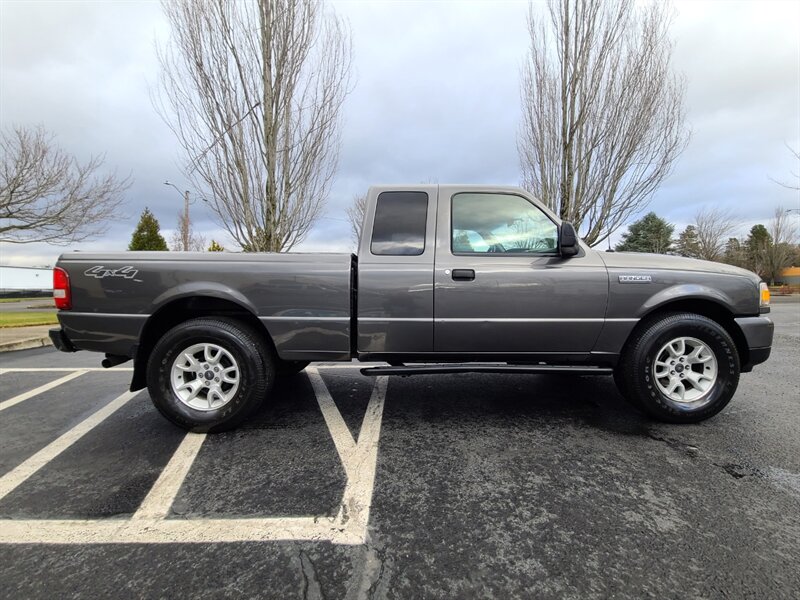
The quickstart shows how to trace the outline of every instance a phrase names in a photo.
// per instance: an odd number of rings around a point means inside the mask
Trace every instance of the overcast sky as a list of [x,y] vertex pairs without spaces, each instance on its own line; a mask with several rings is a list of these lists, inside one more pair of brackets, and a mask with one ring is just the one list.
[[[526,2],[377,2],[341,0],[330,5],[351,24],[356,85],[345,106],[340,167],[325,213],[299,251],[349,250],[352,242],[343,209],[372,183],[432,181],[518,185],[521,177],[515,141],[520,118],[519,69],[527,51]],[[43,124],[65,149],[83,159],[104,151],[107,166],[136,180],[126,195],[125,213],[102,239],[75,247],[80,249],[125,250],[142,209],[148,205],[159,220],[168,241],[183,203],[179,193],[161,182],[168,179],[182,189],[181,159],[173,136],[153,110],[149,93],[157,81],[156,40],[165,40],[169,32],[158,2],[0,1],[0,126]],[[800,193],[777,186],[771,179],[790,181],[800,167],[784,145],[800,146],[800,1],[741,1],[675,2],[676,16],[671,30],[675,43],[674,68],[687,76],[687,108],[692,140],[649,207],[682,229],[704,204],[728,207],[741,219],[743,234],[754,222],[767,222],[776,206],[800,208]],[[0,265],[49,265],[63,249],[52,245],[5,245],[0,248]],[[203,234],[233,248],[202,203],[192,205],[194,225]]]

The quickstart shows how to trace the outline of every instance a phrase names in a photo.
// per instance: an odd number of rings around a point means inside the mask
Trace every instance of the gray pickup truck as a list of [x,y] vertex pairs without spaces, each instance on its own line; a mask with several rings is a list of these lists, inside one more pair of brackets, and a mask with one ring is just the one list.
[[364,375],[408,375],[473,371],[613,375],[621,394],[642,411],[661,421],[688,423],[703,420],[722,410],[735,394],[740,374],[769,358],[773,334],[768,289],[754,273],[727,265],[670,256],[596,252],[578,239],[574,230],[521,188],[451,185],[374,186],[369,192],[358,256],[347,254],[272,254],[133,252],[102,254],[72,252],[61,255],[53,276],[60,328],[50,331],[55,346],[64,351],[86,350],[106,353],[103,365],[109,367],[133,358],[132,391],[147,387],[157,409],[174,424],[195,431],[219,431],[235,427],[269,397],[274,378],[299,372],[311,361],[380,361],[386,365],[362,368]]

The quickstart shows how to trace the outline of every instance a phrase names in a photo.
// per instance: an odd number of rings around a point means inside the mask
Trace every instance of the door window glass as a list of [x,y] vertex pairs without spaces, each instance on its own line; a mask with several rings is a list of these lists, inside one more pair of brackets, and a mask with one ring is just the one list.
[[544,212],[523,197],[509,194],[461,193],[452,197],[451,245],[454,254],[512,253],[541,254],[548,254],[556,252],[557,238],[557,226]]

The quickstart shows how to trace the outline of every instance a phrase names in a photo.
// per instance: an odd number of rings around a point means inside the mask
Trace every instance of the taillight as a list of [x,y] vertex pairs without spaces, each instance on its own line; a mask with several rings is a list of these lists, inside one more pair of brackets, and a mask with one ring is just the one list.
[[53,295],[56,308],[63,310],[67,310],[71,309],[71,293],[68,273],[63,268],[55,267],[53,273]]

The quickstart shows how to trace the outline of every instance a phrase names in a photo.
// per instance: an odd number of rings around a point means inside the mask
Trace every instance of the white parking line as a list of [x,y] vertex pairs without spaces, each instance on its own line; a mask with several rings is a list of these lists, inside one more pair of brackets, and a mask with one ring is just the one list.
[[350,431],[340,413],[317,369],[313,367],[306,367],[306,373],[311,383],[320,408],[346,472],[349,478],[348,469],[356,449],[356,443]]
[[354,534],[361,536],[362,543],[366,542],[368,530],[367,530],[375,480],[380,433],[383,411],[388,383],[388,377],[383,376],[377,378],[360,430],[356,452],[347,472],[348,476],[339,516],[339,520],[343,521],[349,516],[351,523],[350,527]]
[[184,438],[148,494],[132,518],[137,519],[164,519],[168,514],[171,506],[205,439],[207,434],[198,434],[188,433]]
[[90,431],[139,393],[137,392],[126,392],[98,410],[85,420],[81,422],[15,468],[0,478],[0,500],[10,493],[48,463]]
[[[41,543],[80,544],[103,543],[207,543],[292,540],[328,541],[333,543],[354,545],[365,543],[375,478],[380,430],[388,378],[377,377],[356,443],[316,367],[310,367],[307,373],[344,468],[347,480],[337,516],[211,519],[199,518],[167,518],[170,508],[204,441],[205,435],[187,434],[134,515],[130,519],[52,520],[24,520],[8,519],[0,520],[0,543]],[[0,499],[24,482],[39,469],[137,394],[126,392],[0,479]]]
[[76,371],[93,372],[133,372],[133,367],[119,367],[106,369],[102,367],[84,367],[36,368],[15,368],[0,368],[0,375],[8,373],[24,373],[47,372],[72,372]]
[[346,527],[335,524],[334,520],[327,518],[300,517],[296,518],[192,519],[144,519],[132,520],[110,519],[82,520],[0,520],[0,544],[40,543],[45,544],[194,543],[255,542],[276,541],[328,541],[333,543],[355,545],[363,543],[361,535],[353,535]]
[[84,374],[88,371],[83,369],[72,373],[34,389],[16,396],[10,399],[0,402],[0,411],[4,410],[42,393],[50,390],[76,378]]

